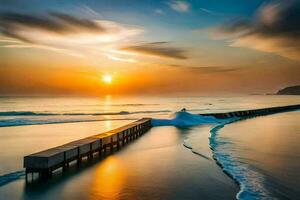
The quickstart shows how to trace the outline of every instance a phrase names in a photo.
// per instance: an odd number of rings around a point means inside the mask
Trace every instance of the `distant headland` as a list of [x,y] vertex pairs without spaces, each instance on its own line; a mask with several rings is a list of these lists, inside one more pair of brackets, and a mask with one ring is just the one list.
[[295,85],[297,86],[292,86],[284,88],[280,90],[275,94],[280,95],[300,95],[300,85]]

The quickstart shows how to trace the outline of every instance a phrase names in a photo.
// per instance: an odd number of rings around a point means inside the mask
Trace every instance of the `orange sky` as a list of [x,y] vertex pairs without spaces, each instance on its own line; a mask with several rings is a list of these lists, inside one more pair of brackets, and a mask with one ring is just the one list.
[[[59,5],[53,5],[49,2],[54,11],[42,16],[35,12],[39,8],[32,7],[32,13],[24,12],[14,13],[15,8],[20,9],[17,4],[9,4],[0,9],[0,59],[0,95],[103,95],[110,94],[133,95],[170,95],[174,94],[203,95],[267,93],[274,92],[283,87],[300,83],[300,61],[298,57],[299,49],[289,39],[292,35],[286,37],[279,34],[271,37],[269,31],[248,23],[240,27],[240,23],[235,25],[231,15],[224,13],[196,11],[196,4],[192,1],[182,1],[181,7],[177,6],[175,0],[159,9],[149,10],[148,16],[138,10],[130,10],[126,5],[118,4],[106,5],[114,8],[108,14],[101,10],[101,6],[92,8],[87,5],[71,5],[76,8],[74,12],[58,9]],[[271,5],[258,4],[257,8],[249,11],[249,17],[257,19],[261,23],[273,23],[277,19],[284,20],[284,16],[279,16],[280,12],[275,12]],[[111,85],[103,82],[103,75],[109,75],[113,78]],[[226,28],[222,21],[224,17],[232,20],[232,26]],[[265,13],[271,13],[279,15],[265,19]],[[113,10],[124,10],[122,16]],[[145,5],[136,5],[141,8],[149,8]],[[281,13],[290,11],[280,9]]]

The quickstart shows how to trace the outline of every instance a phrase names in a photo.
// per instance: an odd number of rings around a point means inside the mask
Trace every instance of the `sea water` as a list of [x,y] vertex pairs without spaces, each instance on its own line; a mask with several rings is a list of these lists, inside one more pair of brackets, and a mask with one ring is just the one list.
[[[253,96],[223,97],[124,97],[107,96],[100,98],[54,97],[0,97],[0,199],[1,197],[1,188],[10,186],[17,187],[14,183],[23,184],[24,173],[22,166],[22,159],[25,155],[117,127],[142,117],[154,117],[153,124],[159,127],[165,125],[179,127],[178,134],[182,134],[178,148],[183,150],[186,146],[192,150],[190,152],[220,169],[221,174],[223,169],[240,187],[240,191],[235,193],[238,199],[270,199],[274,198],[285,199],[292,199],[298,194],[297,185],[299,181],[299,174],[296,169],[299,163],[295,157],[298,151],[296,145],[288,146],[290,140],[297,144],[299,140],[299,130],[295,124],[299,116],[293,112],[285,113],[283,118],[279,117],[284,114],[275,114],[279,119],[266,116],[248,120],[251,124],[240,127],[243,122],[232,123],[227,125],[233,119],[225,120],[218,120],[212,117],[207,117],[196,115],[200,113],[220,112],[299,104],[300,98],[296,96]],[[265,146],[261,144],[262,152],[269,146],[279,146],[273,151],[267,149],[268,156],[261,158],[263,154],[255,148],[249,148],[255,143],[257,135],[264,135],[264,129],[253,129],[258,122],[271,129],[264,139],[269,141]],[[280,133],[284,132],[285,140],[284,147],[280,147],[273,139],[277,137],[279,132],[270,131],[278,128],[278,123],[281,124]],[[187,168],[199,163],[198,169],[205,165],[195,158],[191,156],[182,167]],[[284,178],[280,177],[281,172],[272,170],[272,164],[263,162],[274,162],[285,167],[279,169],[284,171]],[[172,129],[156,129],[161,135],[167,135],[170,131],[169,140],[176,141],[172,136]],[[147,165],[144,170],[134,173],[136,177],[153,168]],[[177,199],[171,194],[163,194],[156,198]],[[191,175],[191,179],[198,177],[194,184],[200,183],[204,176]],[[230,186],[234,192],[234,187],[228,182],[217,186],[226,188]],[[11,189],[4,189],[5,193],[9,198],[12,193]],[[197,199],[200,194],[196,189],[191,195]],[[156,140],[151,142],[160,144],[161,137],[156,136]],[[109,199],[120,199],[123,194],[114,194],[116,198],[106,198]],[[192,188],[196,186],[186,183],[183,187]],[[200,137],[204,130],[208,132],[206,137]],[[203,149],[203,140],[212,151],[208,148]],[[201,174],[193,168],[190,173]],[[245,134],[253,140],[244,140]],[[215,185],[211,179],[206,185]],[[20,195],[16,195],[16,199],[25,199]],[[186,107],[187,112],[177,112]],[[173,182],[166,182],[171,189]],[[210,196],[214,199],[219,199],[212,193]],[[180,127],[188,127],[188,132]],[[218,177],[224,182],[228,179]],[[209,125],[210,129],[202,129]],[[173,171],[180,170],[176,166]],[[165,165],[159,166],[164,170]],[[183,194],[174,192],[179,196]],[[217,163],[222,166],[222,170],[217,164]],[[170,159],[167,155],[164,159]],[[193,161],[193,165],[187,164]],[[219,173],[216,168],[215,174]],[[236,128],[231,130],[231,126]],[[159,148],[164,148],[163,144]],[[286,158],[291,158],[292,162]],[[176,177],[176,173],[171,175]],[[186,178],[190,177],[186,173]],[[145,187],[141,183],[141,188]],[[40,198],[45,199],[45,195]]]
[[282,113],[245,120],[226,125],[220,125],[211,130],[212,134],[212,139],[211,143],[216,160],[221,164],[225,172],[229,174],[240,186],[240,191],[237,195],[237,198],[246,200],[251,199],[299,199],[300,195],[300,148],[299,144],[300,138],[300,126],[299,122],[300,116],[300,111],[293,111],[295,112]]

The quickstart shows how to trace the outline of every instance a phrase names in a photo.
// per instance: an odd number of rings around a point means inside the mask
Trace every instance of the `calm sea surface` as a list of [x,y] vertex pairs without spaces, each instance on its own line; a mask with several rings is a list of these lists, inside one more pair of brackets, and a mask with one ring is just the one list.
[[[296,104],[300,103],[300,96],[250,96],[228,97],[132,97],[128,98],[111,96],[100,98],[47,97],[0,97],[0,199],[183,199],[234,199],[237,195],[239,199],[295,199],[300,196],[299,190],[300,174],[300,149],[299,144],[300,138],[299,111],[278,114],[250,119],[226,125],[211,136],[212,128],[221,124],[207,124],[199,122],[198,126],[179,128],[168,126],[155,127],[145,135],[115,154],[91,163],[87,163],[80,169],[72,169],[67,173],[62,175],[58,174],[46,183],[38,185],[26,185],[24,181],[24,171],[22,165],[23,156],[32,153],[115,128],[142,117],[150,117],[162,119],[171,119],[176,117],[176,112],[185,107],[189,113],[195,114],[250,109]],[[225,170],[232,178],[225,174],[215,161],[213,156],[223,165]],[[212,152],[210,144],[216,145]]]

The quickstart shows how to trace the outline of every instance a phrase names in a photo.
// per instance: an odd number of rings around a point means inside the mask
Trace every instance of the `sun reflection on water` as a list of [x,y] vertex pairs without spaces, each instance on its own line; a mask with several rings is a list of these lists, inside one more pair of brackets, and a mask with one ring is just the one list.
[[124,185],[126,173],[126,170],[122,166],[119,160],[113,156],[111,156],[104,160],[102,164],[97,168],[95,172],[94,177],[90,191],[90,198],[88,198],[92,200],[97,199],[114,199],[112,200],[120,199],[120,196],[122,192]]

